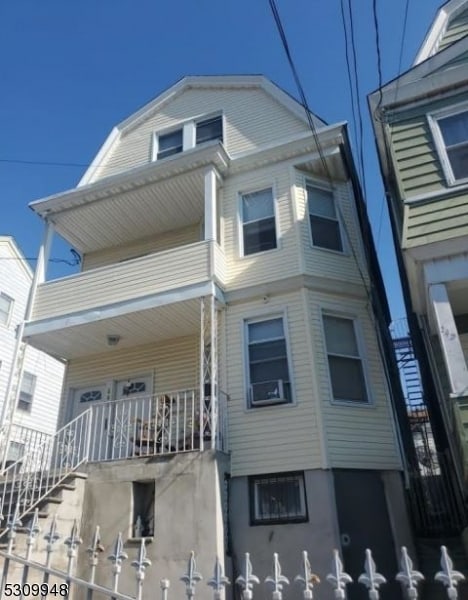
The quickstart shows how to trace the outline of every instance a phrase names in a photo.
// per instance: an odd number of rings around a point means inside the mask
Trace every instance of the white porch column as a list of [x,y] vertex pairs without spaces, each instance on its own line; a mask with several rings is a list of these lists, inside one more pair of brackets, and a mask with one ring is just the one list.
[[33,280],[34,288],[35,293],[38,284],[42,283],[46,280],[48,263],[50,256],[54,230],[54,227],[52,223],[46,221],[41,245],[39,249],[35,272]]
[[204,184],[204,208],[205,212],[204,219],[204,236],[205,240],[216,240],[217,236],[217,174],[213,166],[205,171]]
[[466,361],[457,330],[453,313],[448,296],[446,286],[441,283],[429,285],[429,297],[437,326],[437,330],[450,383],[452,393],[457,396],[468,395],[468,371]]

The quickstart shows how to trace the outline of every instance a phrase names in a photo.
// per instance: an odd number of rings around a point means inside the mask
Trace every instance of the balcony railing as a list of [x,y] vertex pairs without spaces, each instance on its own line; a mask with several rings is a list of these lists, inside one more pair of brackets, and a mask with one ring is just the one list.
[[44,283],[38,286],[37,294],[31,322],[47,318],[59,317],[108,305],[137,299],[208,281],[215,277],[222,282],[224,278],[224,257],[222,249],[214,241],[202,241],[118,263],[93,269],[74,275]]
[[221,392],[216,399],[212,397],[204,397],[200,402],[200,396],[197,390],[192,389],[164,393],[151,396],[142,396],[96,404],[92,408],[92,422],[89,460],[95,462],[124,459],[145,456],[154,456],[212,448],[227,451],[226,430],[226,395]]

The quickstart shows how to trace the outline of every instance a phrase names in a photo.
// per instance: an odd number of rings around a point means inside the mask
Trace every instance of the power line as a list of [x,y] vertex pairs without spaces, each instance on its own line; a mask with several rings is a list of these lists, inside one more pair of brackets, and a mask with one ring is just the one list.
[[366,196],[367,190],[365,174],[364,157],[364,152],[363,148],[364,142],[362,107],[360,95],[360,91],[359,78],[357,66],[357,55],[355,39],[353,14],[351,0],[348,0],[348,7],[350,23],[351,46],[353,57],[353,64],[354,78],[356,90],[356,95],[358,112],[359,134],[360,137],[359,158],[362,174],[362,183],[364,191],[364,201],[366,201]]
[[383,84],[382,69],[381,53],[380,44],[380,38],[378,18],[377,9],[377,0],[373,0],[372,4],[372,8],[374,25],[375,39],[377,58],[378,84],[379,98],[376,109],[378,113],[383,100],[383,95],[382,88]]
[[[89,167],[92,163],[85,164],[85,163],[60,162],[50,161],[29,160],[23,159],[18,159],[0,158],[0,163],[17,164],[32,166],[50,166],[73,167],[78,168]],[[94,166],[100,166],[99,164]]]
[[[340,1],[341,16],[345,45],[345,58],[347,70],[348,82],[349,87],[350,91],[352,114],[353,121],[354,137],[356,149],[359,150],[358,135],[355,101],[354,88],[351,73],[351,68],[350,64],[348,35],[347,26],[344,7],[344,0]],[[362,179],[362,172],[361,177]]]
[[[294,77],[301,99],[302,103],[307,114],[309,126],[313,134],[317,149],[329,183],[333,189],[335,186],[328,165],[325,158],[319,137],[317,133],[315,124],[311,116],[304,90],[291,54],[286,36],[276,4],[275,0],[269,0],[269,4],[280,36],[282,44]],[[369,302],[372,302],[371,295],[355,249],[345,219],[338,202],[335,205],[338,213],[359,273]],[[363,231],[363,237],[366,238],[366,236]],[[366,247],[369,241],[365,241]]]
[[[399,55],[397,76],[398,78],[396,82],[394,98],[394,102],[397,101],[400,83],[399,75],[401,75],[403,60],[403,56],[406,37],[409,9],[409,0],[406,0],[403,21],[402,35],[401,37]],[[378,225],[377,250],[379,247],[383,216],[384,210],[385,194],[384,194],[381,201],[381,207]],[[381,85],[379,85],[379,89],[380,93],[379,102],[373,115],[380,120],[380,115],[378,114],[378,110],[381,106],[382,102],[382,94]],[[385,143],[385,150],[388,162],[391,159],[387,145]],[[392,131],[390,127],[389,134],[392,141]],[[378,35],[376,35],[376,42],[379,40]]]
[[[73,259],[57,258],[49,258],[47,262],[56,263],[61,263],[66,264],[70,266],[78,266],[81,262],[81,258],[75,250],[71,249],[70,251],[73,255]],[[26,257],[22,258],[16,257],[0,257],[0,260],[7,260],[26,261],[36,262],[39,259],[36,257]]]

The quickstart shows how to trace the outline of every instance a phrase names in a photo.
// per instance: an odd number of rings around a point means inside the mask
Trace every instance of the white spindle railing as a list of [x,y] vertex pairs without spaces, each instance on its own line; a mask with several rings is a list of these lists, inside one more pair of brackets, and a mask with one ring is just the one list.
[[[226,394],[220,393],[219,398],[205,397],[200,404],[198,391],[191,389],[167,392],[150,396],[127,397],[120,400],[95,404],[92,408],[92,426],[91,430],[89,460],[96,462],[146,456],[151,456],[198,450],[204,447],[226,450],[227,427],[226,422]],[[202,409],[202,418],[200,418],[200,405]]]
[[17,519],[30,512],[47,495],[88,459],[90,427],[92,417],[90,408],[55,433],[36,445],[32,445],[20,458],[5,469],[0,480],[0,493],[1,501],[0,514],[8,520],[15,514]]

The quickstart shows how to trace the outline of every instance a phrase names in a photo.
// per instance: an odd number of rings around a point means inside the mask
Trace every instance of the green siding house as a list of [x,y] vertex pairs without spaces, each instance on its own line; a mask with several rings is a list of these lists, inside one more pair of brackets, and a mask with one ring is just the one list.
[[369,102],[381,167],[387,194],[392,224],[410,319],[420,340],[425,363],[432,375],[431,399],[447,450],[452,456],[460,489],[466,494],[468,490],[468,172],[468,0],[450,0],[440,8],[411,69],[369,96]]

